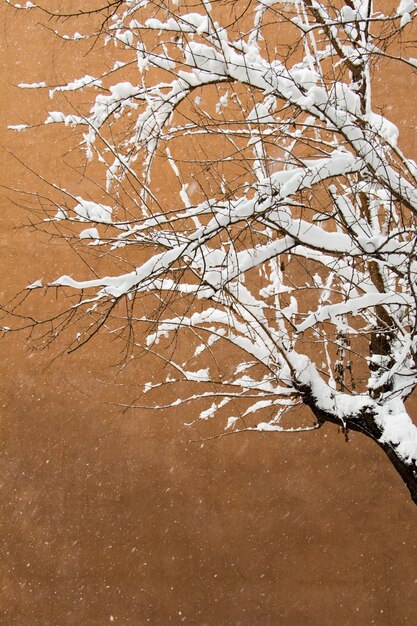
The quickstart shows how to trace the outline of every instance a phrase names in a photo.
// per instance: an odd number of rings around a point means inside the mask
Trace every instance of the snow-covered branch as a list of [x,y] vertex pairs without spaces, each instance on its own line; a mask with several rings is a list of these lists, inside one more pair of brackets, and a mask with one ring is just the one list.
[[[124,0],[102,6],[98,36],[112,52],[114,65],[95,75],[89,73],[55,85],[23,83],[21,89],[43,89],[55,103],[43,123],[81,128],[80,148],[88,172],[101,172],[103,183],[85,197],[64,189],[62,204],[45,217],[44,228],[67,228],[78,252],[129,253],[130,270],[119,274],[50,277],[45,286],[77,295],[67,314],[90,322],[72,341],[83,343],[100,329],[113,332],[112,315],[120,332],[119,303],[130,302],[126,327],[137,329],[132,346],[159,355],[172,369],[165,384],[178,383],[178,398],[161,407],[196,401],[201,419],[224,415],[228,429],[244,420],[247,428],[285,430],[284,420],[296,420],[300,403],[310,407],[317,425],[329,420],[372,437],[386,452],[416,497],[417,431],[403,404],[417,386],[417,272],[416,249],[417,215],[417,168],[395,123],[373,106],[375,64],[400,62],[412,81],[417,62],[409,57],[398,34],[411,29],[417,13],[415,2],[402,0],[392,10],[357,0],[340,3],[312,0],[252,2],[249,9],[227,3]],[[71,45],[82,45],[89,33],[67,35]],[[82,92],[85,105],[67,109],[73,95]],[[31,126],[12,119],[10,129],[26,131]],[[240,402],[239,414],[230,415],[230,399]],[[190,393],[181,386],[186,382],[204,389]],[[150,397],[163,381],[144,386]],[[44,287],[36,281],[28,288],[33,292]],[[175,336],[179,350],[171,350]]]

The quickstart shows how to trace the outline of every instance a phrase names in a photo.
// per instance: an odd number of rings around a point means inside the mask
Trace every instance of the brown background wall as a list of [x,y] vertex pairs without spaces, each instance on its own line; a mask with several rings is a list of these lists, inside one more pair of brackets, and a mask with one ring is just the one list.
[[[72,356],[53,360],[50,352],[31,352],[21,335],[8,335],[0,341],[1,491],[1,578],[0,623],[9,626],[79,626],[172,624],[268,626],[397,626],[417,624],[417,513],[400,480],[376,446],[353,434],[348,445],[334,427],[303,435],[247,434],[202,442],[200,432],[183,429],[184,415],[162,415],[133,411],[124,414],[103,400],[121,400],[120,393],[100,382],[117,359],[105,339]],[[18,136],[5,131],[7,124],[44,118],[45,102],[14,88],[14,84],[52,78],[64,58],[68,77],[74,76],[75,50],[61,45],[30,16],[21,17],[2,6],[0,17],[2,67],[0,103],[1,143],[33,165],[42,160],[47,176],[59,172],[62,143],[53,145],[53,131],[40,130]],[[4,187],[1,201],[1,302],[43,274],[57,275],[61,262],[69,262],[68,250],[39,235],[14,228],[28,221],[26,213],[11,202]],[[2,185],[26,188],[36,186],[36,180],[4,150],[1,154]],[[411,107],[400,99],[392,103],[405,135],[411,124]],[[388,91],[405,94],[408,76],[396,76]],[[379,98],[387,98],[388,86],[383,86]]]

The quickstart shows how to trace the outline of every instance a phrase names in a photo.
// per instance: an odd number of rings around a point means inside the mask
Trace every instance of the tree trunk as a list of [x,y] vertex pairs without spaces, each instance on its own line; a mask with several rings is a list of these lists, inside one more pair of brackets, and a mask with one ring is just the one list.
[[375,422],[372,409],[364,410],[358,415],[351,417],[347,417],[343,424],[339,416],[337,416],[324,411],[316,406],[316,402],[310,391],[303,388],[303,395],[305,403],[311,408],[319,423],[322,424],[329,422],[343,427],[346,433],[350,430],[359,432],[371,439],[383,450],[399,474],[410,493],[412,501],[417,505],[417,458],[411,462],[407,462],[397,454],[396,446],[393,444],[381,442],[382,430]]
[[371,416],[365,415],[353,420],[349,420],[349,428],[362,433],[376,442],[385,453],[403,480],[409,491],[413,501],[417,506],[417,458],[411,463],[406,462],[398,454],[394,445],[387,443],[382,443],[380,440],[382,433],[381,429],[375,423]]
[[383,444],[376,440],[376,442],[384,451],[402,478],[409,491],[413,501],[417,506],[417,460],[412,464],[408,464],[396,454],[395,448],[386,444]]

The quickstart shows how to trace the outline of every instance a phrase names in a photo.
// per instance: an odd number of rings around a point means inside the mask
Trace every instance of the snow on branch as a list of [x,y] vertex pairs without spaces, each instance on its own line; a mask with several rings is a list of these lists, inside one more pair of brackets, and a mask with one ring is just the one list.
[[[126,327],[137,327],[138,345],[172,363],[176,380],[205,386],[224,384],[229,398],[235,392],[242,402],[239,416],[228,414],[229,401],[212,399],[207,391],[178,398],[178,402],[212,402],[199,412],[202,419],[224,414],[230,429],[238,419],[250,420],[259,414],[260,430],[281,430],[280,420],[297,417],[293,409],[303,403],[312,409],[317,424],[330,420],[370,434],[409,465],[417,462],[417,434],[403,404],[417,384],[417,243],[417,168],[395,122],[373,106],[372,92],[377,62],[390,77],[386,63],[407,59],[398,31],[410,28],[417,14],[415,2],[403,0],[393,8],[375,9],[371,0],[346,2],[338,9],[330,2],[314,0],[253,2],[245,11],[239,3],[162,2],[157,6],[143,1],[125,0],[104,8],[98,36],[114,57],[111,69],[48,87],[56,109],[43,122],[81,128],[86,170],[102,173],[107,201],[100,186],[88,198],[65,192],[65,205],[44,223],[84,227],[76,236],[77,246],[87,245],[110,254],[129,254],[132,270],[115,275],[63,276],[51,279],[48,287],[78,294],[69,313],[94,319],[85,335],[87,339],[99,329],[108,330],[110,317],[122,301],[131,302]],[[69,106],[74,93],[83,91],[84,108],[60,111],[55,101]],[[19,85],[26,89],[45,88],[45,83]],[[29,128],[13,119],[15,131]],[[411,59],[404,68],[413,80]],[[178,334],[178,351],[170,349]],[[145,387],[151,396],[155,385]]]

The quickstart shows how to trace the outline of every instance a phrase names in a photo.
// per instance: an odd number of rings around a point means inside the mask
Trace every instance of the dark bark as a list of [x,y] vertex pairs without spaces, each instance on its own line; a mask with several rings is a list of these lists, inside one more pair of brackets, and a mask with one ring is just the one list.
[[395,446],[380,441],[382,434],[381,429],[375,422],[372,410],[364,410],[359,414],[351,417],[347,417],[344,423],[341,422],[340,418],[317,407],[315,400],[311,393],[310,389],[303,389],[302,392],[305,403],[309,406],[320,424],[323,424],[327,422],[342,426],[346,433],[350,430],[361,433],[372,440],[383,450],[402,479],[409,491],[412,500],[417,506],[417,458],[412,465],[403,460],[397,453]]

